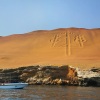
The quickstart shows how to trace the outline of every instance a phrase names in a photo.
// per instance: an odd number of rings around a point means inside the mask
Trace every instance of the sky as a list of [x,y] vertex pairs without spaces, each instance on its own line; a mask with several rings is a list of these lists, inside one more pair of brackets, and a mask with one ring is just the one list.
[[90,29],[93,28],[100,28],[100,0],[0,0],[0,36],[7,36],[13,34],[21,34],[37,30],[50,30],[60,28],[68,28],[73,27],[82,28],[86,28]]

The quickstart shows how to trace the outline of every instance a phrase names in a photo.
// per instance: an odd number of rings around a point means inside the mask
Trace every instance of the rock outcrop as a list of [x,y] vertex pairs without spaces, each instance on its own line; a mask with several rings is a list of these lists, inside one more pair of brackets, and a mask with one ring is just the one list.
[[[46,67],[41,67],[37,68],[37,70],[35,74],[36,75],[34,75],[31,77],[27,78],[26,82],[28,82],[30,84],[44,84],[48,85],[46,84],[50,85],[48,84],[54,85],[58,84],[62,85],[66,84],[67,85],[71,83],[73,82],[71,81],[74,81],[77,76],[75,70],[76,69],[73,69],[68,66],[59,66],[61,67],[53,66],[44,66]],[[23,79],[25,77],[29,76],[28,75],[28,73],[23,77],[23,75],[19,76]]]
[[14,69],[3,69],[5,70],[1,69],[0,72],[0,82],[27,82],[32,85],[32,84],[39,85],[64,85],[85,86],[100,86],[100,69],[94,68],[93,68],[90,70],[81,70],[78,68],[76,68],[66,65],[62,66],[40,66],[42,67],[38,66],[34,66],[22,67]]
[[84,86],[100,86],[100,68],[93,68],[89,70],[81,70],[77,68],[77,74],[79,82],[79,85]]

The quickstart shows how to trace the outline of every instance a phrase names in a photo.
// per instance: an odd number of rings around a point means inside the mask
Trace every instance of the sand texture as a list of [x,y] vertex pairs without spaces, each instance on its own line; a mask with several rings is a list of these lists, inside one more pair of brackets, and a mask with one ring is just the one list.
[[22,34],[18,34],[2,37],[0,37],[0,68],[14,68],[23,66],[36,65],[70,65],[78,67],[86,68],[95,67],[100,67],[100,29],[93,29],[75,28],[60,28],[62,29],[57,29],[49,31],[47,30],[43,30],[35,31],[28,33]]

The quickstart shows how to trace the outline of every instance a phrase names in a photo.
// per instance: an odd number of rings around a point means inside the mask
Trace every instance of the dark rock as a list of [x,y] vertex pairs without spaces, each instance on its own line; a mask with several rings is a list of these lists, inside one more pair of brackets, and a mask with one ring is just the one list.
[[[1,68],[0,73],[0,82],[5,82],[4,80],[8,81],[9,83],[9,81],[14,82],[21,82],[19,81],[28,82],[30,84],[43,85],[41,84],[50,85],[66,85],[79,86],[77,85],[84,86],[100,86],[100,78],[99,76],[100,70],[95,68],[94,70],[94,68],[89,71],[80,71],[80,70],[78,71],[74,68],[67,66],[69,65],[65,65],[63,66],[59,66],[61,67],[55,66],[41,66],[43,67],[38,66],[34,66],[22,67],[14,69],[8,69],[2,70]],[[94,76],[96,77],[93,77]]]

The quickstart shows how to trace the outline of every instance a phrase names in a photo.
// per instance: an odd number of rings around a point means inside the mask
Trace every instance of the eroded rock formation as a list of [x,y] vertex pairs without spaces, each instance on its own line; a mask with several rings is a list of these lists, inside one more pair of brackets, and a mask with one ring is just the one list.
[[40,66],[42,67],[38,66],[34,66],[22,67],[14,69],[3,69],[5,70],[1,69],[0,72],[0,82],[28,82],[29,84],[44,85],[42,84],[47,85],[70,85],[79,86],[77,85],[84,86],[100,86],[100,69],[96,68],[92,68],[91,70],[80,70],[77,68],[71,67],[67,65],[63,65],[65,66]]

